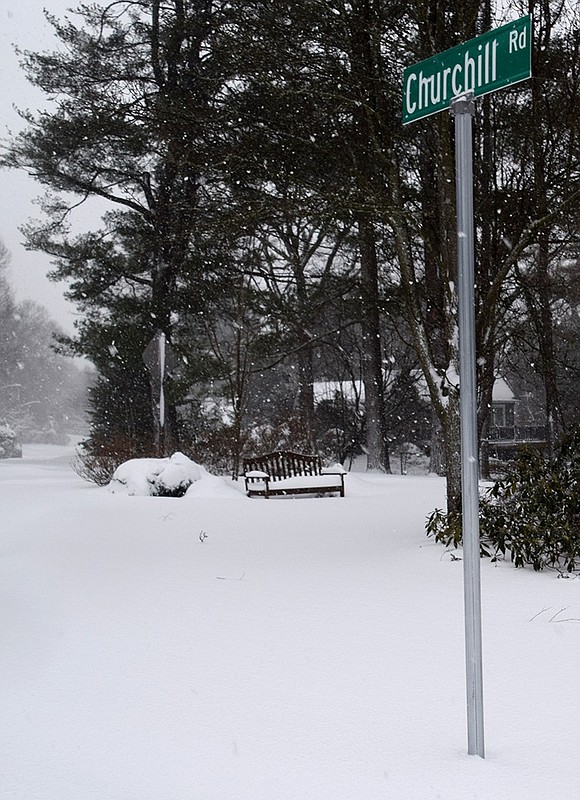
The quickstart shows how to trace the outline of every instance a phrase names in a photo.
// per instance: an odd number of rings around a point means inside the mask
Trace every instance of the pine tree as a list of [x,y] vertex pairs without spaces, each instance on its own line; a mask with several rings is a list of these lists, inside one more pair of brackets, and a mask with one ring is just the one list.
[[[211,243],[221,201],[221,188],[212,188],[216,167],[224,159],[221,111],[230,76],[226,58],[214,46],[214,33],[229,8],[215,10],[212,3],[144,1],[123,6],[81,6],[75,15],[79,22],[50,20],[62,47],[54,53],[25,55],[24,63],[29,79],[55,99],[51,110],[37,115],[25,114],[26,129],[13,140],[3,164],[27,169],[50,189],[43,206],[48,220],[27,228],[29,244],[57,257],[56,278],[73,281],[70,295],[90,317],[75,348],[95,352],[88,338],[108,329],[120,353],[133,350],[133,338],[146,343],[156,331],[162,331],[171,342],[179,312],[203,309],[206,284],[215,280],[215,266],[222,263]],[[67,221],[75,204],[96,196],[115,209],[105,214],[101,230],[74,237],[68,232]],[[140,328],[137,335],[118,315],[123,301],[133,309],[129,319]],[[176,444],[179,432],[172,423],[166,447]],[[177,419],[173,402],[168,413],[169,422]],[[142,391],[142,382],[134,381],[134,392]],[[156,417],[154,396],[151,418]],[[148,436],[149,423],[141,432]]]

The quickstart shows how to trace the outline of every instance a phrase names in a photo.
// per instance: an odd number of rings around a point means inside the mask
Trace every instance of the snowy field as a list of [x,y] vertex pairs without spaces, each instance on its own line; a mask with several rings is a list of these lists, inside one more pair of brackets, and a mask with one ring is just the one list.
[[47,446],[25,446],[23,460],[0,460],[0,604],[1,622],[0,799],[5,800],[380,800],[557,800],[580,799],[580,581],[482,561],[486,760],[466,754],[462,564],[424,536],[425,516],[444,501],[444,483],[436,477],[348,474],[345,498],[248,499],[224,480],[211,480],[195,495],[177,499],[120,496],[82,481],[70,468],[71,450]]

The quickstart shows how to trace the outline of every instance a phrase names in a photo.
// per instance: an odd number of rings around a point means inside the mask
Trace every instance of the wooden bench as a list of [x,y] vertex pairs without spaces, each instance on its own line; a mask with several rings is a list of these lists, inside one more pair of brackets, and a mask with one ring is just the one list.
[[277,495],[310,494],[338,494],[345,497],[344,482],[344,470],[339,472],[339,467],[323,468],[320,456],[300,454],[288,451],[277,451],[267,454],[243,459],[243,464],[246,493],[248,497],[259,496],[266,498]]

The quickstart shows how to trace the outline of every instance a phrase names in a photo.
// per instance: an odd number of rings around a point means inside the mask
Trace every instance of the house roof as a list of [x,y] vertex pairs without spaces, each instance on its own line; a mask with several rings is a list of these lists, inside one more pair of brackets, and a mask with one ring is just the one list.
[[497,377],[494,384],[492,396],[492,401],[500,403],[511,402],[515,402],[517,399],[511,388],[504,377]]
[[[364,403],[365,395],[363,382],[359,380],[353,381],[344,381],[323,380],[314,382],[313,386],[315,402],[319,403],[324,400],[333,400],[337,393],[343,395],[349,402],[355,402],[357,398],[360,402]],[[514,402],[518,400],[505,378],[499,376],[495,379],[492,396],[492,402],[499,403]],[[427,387],[424,379],[421,375],[417,385],[421,396],[425,401],[429,399]]]
[[364,386],[361,380],[349,381],[343,381],[323,380],[313,382],[314,399],[317,404],[324,400],[334,400],[337,394],[342,394],[347,401],[355,402],[357,400],[364,402]]

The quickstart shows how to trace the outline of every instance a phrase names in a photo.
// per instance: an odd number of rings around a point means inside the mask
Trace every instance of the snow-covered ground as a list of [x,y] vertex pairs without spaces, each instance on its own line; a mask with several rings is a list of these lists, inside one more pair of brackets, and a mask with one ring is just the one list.
[[83,482],[70,468],[70,450],[48,446],[25,446],[23,460],[0,460],[0,681],[0,797],[4,800],[380,800],[556,800],[580,798],[577,758],[580,747],[580,581],[482,561],[486,760],[466,754],[462,564],[424,536],[424,517],[444,500],[444,483],[436,477],[348,474],[345,498],[247,499],[226,480],[199,481],[198,491],[180,499],[122,496]]

